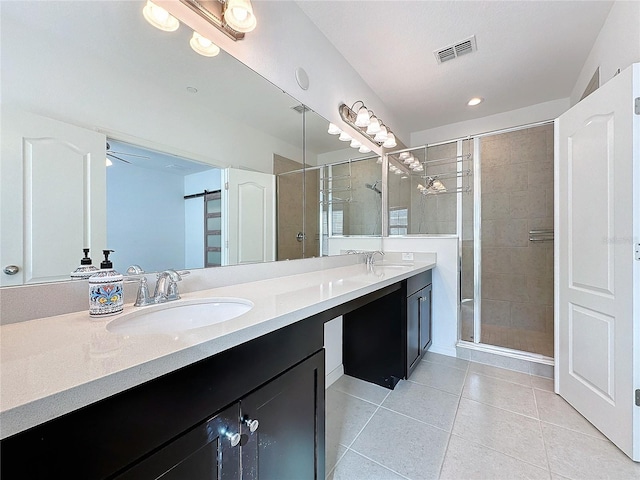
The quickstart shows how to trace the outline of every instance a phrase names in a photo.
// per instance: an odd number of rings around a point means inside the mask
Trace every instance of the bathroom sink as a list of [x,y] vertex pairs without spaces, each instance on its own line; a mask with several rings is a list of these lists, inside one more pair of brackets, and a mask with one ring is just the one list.
[[175,333],[221,323],[237,317],[247,312],[253,308],[253,303],[246,299],[223,297],[208,298],[187,300],[181,300],[144,308],[121,316],[108,323],[106,327],[109,332],[123,334],[138,334]]

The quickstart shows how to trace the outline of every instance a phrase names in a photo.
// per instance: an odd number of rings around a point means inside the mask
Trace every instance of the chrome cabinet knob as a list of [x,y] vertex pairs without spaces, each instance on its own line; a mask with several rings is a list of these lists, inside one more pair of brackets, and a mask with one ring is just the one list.
[[240,433],[236,433],[226,432],[224,434],[229,440],[232,447],[236,447],[240,442],[241,441],[241,437]]
[[5,267],[4,266],[3,272],[8,275],[14,275],[18,273],[19,271],[20,270],[18,266],[14,265],[9,265]]
[[247,418],[244,419],[244,423],[249,427],[251,433],[253,433],[258,429],[259,425],[259,421],[256,419],[251,420],[251,419],[247,417]]

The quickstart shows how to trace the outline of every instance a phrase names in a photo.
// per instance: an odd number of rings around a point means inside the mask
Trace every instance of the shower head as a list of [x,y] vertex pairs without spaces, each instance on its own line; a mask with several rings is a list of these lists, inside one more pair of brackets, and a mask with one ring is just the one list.
[[372,190],[381,195],[381,190],[377,188],[377,185],[381,182],[378,180],[376,180],[373,184],[365,183],[365,187]]

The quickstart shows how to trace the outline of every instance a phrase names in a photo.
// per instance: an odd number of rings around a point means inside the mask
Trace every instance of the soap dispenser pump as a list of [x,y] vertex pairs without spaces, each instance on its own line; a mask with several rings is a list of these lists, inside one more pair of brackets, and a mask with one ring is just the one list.
[[87,279],[94,274],[98,272],[98,268],[92,265],[92,261],[89,255],[90,248],[83,248],[84,255],[84,259],[83,257],[80,262],[80,266],[74,271],[70,275],[71,279]]
[[104,259],[99,266],[102,268],[89,278],[89,292],[90,296],[89,309],[90,317],[97,318],[118,314],[123,311],[124,306],[123,289],[123,276],[114,269],[109,257],[113,250],[103,250]]

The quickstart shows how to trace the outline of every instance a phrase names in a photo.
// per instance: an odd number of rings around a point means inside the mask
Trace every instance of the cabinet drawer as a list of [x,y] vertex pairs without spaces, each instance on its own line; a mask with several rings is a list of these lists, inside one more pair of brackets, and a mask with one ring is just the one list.
[[407,279],[407,296],[409,296],[420,290],[426,286],[432,283],[432,270],[428,270],[426,271],[411,277]]

